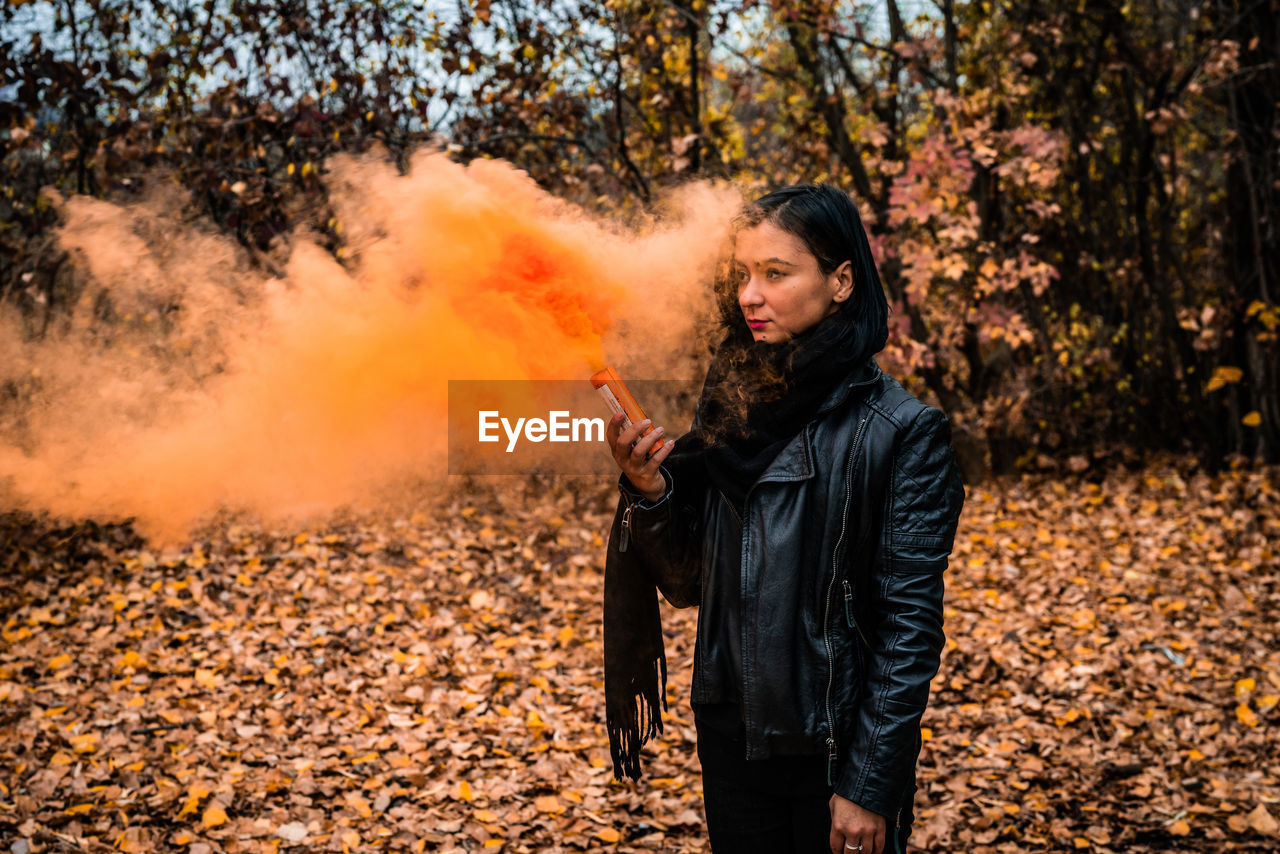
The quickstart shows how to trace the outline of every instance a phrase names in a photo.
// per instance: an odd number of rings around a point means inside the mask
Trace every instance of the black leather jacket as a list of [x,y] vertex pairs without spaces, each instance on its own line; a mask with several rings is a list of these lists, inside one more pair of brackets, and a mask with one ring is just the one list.
[[[780,453],[748,493],[742,519],[714,487],[682,488],[664,468],[669,490],[657,503],[646,502],[622,477],[624,539],[643,554],[655,585],[675,608],[725,600],[713,579],[740,579],[741,682],[748,760],[780,753],[826,753],[829,783],[835,792],[886,818],[902,840],[910,829],[921,721],[942,649],[943,575],[965,496],[950,446],[948,422],[941,412],[918,401],[871,362],[869,373],[853,376],[830,395],[803,431]],[[721,700],[729,693],[709,663],[726,651],[713,648],[701,611],[692,692],[694,705]]]

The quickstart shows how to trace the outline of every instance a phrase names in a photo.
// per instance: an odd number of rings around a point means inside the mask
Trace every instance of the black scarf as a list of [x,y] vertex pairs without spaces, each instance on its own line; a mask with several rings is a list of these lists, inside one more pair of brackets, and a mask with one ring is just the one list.
[[[836,312],[797,337],[776,345],[754,343],[744,324],[738,323],[716,349],[697,407],[692,429],[678,440],[664,463],[677,486],[672,513],[692,497],[699,501],[709,485],[720,489],[740,509],[749,490],[780,451],[801,431],[836,385],[869,361],[866,342],[858,342],[854,325],[843,312]],[[640,778],[640,746],[663,731],[659,703],[666,709],[666,666],[656,591],[639,549],[617,550],[625,501],[621,499],[613,521],[605,567],[603,611],[606,717],[615,777]]]

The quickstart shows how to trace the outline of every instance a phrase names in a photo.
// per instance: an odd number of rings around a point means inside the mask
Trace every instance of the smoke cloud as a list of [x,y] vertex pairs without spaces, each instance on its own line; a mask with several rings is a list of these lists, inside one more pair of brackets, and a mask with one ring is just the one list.
[[349,253],[341,264],[306,234],[294,234],[282,276],[268,276],[250,266],[234,241],[184,217],[178,190],[159,191],[142,203],[124,206],[79,196],[65,202],[59,239],[85,285],[72,313],[35,339],[14,313],[0,314],[0,387],[10,391],[0,416],[0,504],[67,518],[135,519],[145,534],[174,541],[220,510],[249,513],[265,520],[316,518],[341,507],[382,500],[408,479],[444,480],[448,379],[582,379],[608,361],[630,376],[671,379],[672,354],[687,353],[698,322],[712,313],[711,279],[715,254],[740,198],[731,190],[695,183],[670,196],[663,215],[637,229],[624,229],[550,197],[523,173],[498,160],[459,165],[438,153],[422,153],[403,176],[379,157],[333,160],[327,179]]

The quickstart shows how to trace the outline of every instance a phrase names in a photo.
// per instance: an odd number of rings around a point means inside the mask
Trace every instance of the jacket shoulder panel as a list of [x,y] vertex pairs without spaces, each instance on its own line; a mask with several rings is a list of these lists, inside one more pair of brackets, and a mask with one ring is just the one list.
[[945,415],[936,408],[920,404],[914,418],[902,434],[895,452],[892,485],[892,509],[889,530],[894,545],[950,551],[964,495],[964,489],[954,462],[950,441],[950,424]]
[[866,405],[887,419],[900,430],[913,422],[923,410],[929,407],[905,389],[896,379],[885,375],[883,389],[880,394],[868,399]]

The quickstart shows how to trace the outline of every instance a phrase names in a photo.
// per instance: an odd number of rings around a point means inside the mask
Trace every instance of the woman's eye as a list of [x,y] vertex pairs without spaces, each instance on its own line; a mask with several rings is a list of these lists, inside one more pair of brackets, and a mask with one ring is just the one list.
[[768,279],[777,279],[782,277],[782,271],[775,269],[770,269],[765,272]]

